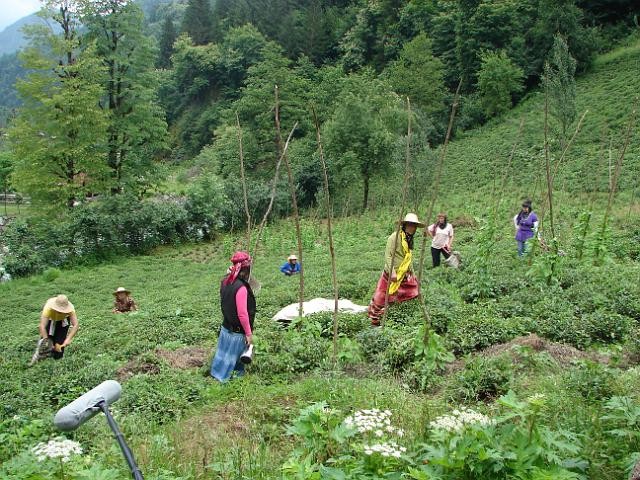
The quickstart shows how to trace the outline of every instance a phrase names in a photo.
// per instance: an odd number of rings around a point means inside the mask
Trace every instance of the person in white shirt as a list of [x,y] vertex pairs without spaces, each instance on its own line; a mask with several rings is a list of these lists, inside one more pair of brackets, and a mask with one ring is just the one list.
[[451,254],[451,248],[454,236],[453,226],[447,221],[447,217],[445,213],[439,213],[437,216],[437,221],[428,227],[427,232],[432,238],[431,249],[433,265],[434,268],[440,265],[440,260],[441,254],[446,260]]

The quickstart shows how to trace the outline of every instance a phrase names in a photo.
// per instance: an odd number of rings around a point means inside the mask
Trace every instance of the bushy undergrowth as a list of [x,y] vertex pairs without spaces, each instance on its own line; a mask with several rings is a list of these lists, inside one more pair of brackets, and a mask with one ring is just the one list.
[[[478,282],[473,268],[425,270],[423,296],[431,324],[427,331],[420,299],[390,306],[384,328],[371,328],[366,314],[339,314],[337,363],[333,364],[332,313],[317,314],[284,328],[271,318],[281,307],[297,301],[298,278],[283,277],[277,267],[296,247],[294,230],[289,223],[267,226],[253,272],[261,282],[255,331],[256,355],[246,377],[221,387],[207,377],[220,323],[217,287],[232,252],[243,244],[242,235],[226,236],[214,242],[155,249],[153,255],[123,258],[91,267],[50,268],[44,274],[1,284],[0,309],[11,314],[0,326],[10,332],[0,360],[0,433],[6,441],[0,460],[15,466],[29,446],[55,436],[50,420],[54,411],[107,378],[122,378],[123,395],[113,409],[141,454],[143,469],[160,478],[182,477],[186,479],[224,478],[224,472],[264,479],[300,474],[299,478],[343,478],[338,470],[371,479],[376,467],[397,478],[429,478],[477,478],[422,445],[438,447],[452,456],[485,468],[480,450],[456,451],[448,440],[430,437],[429,423],[439,414],[463,406],[480,410],[495,419],[507,410],[495,401],[513,389],[522,399],[543,392],[549,404],[536,417],[548,431],[589,435],[597,440],[588,446],[570,441],[581,452],[569,458],[592,459],[592,471],[536,460],[536,475],[568,475],[563,469],[593,480],[620,479],[630,459],[615,446],[615,436],[605,428],[606,402],[626,395],[634,406],[640,377],[634,368],[622,373],[615,365],[640,358],[636,332],[638,316],[637,263],[613,258],[596,267],[591,259],[567,263],[552,288],[541,278],[525,276],[529,266],[510,252],[488,264],[491,296],[467,297],[465,287]],[[406,439],[404,457],[389,462],[364,451],[322,465],[294,456],[294,438],[282,438],[283,425],[296,417],[299,409],[319,400],[347,415],[355,408],[396,407]],[[380,273],[384,236],[391,222],[365,216],[335,223],[340,296],[366,306]],[[82,328],[60,362],[44,361],[30,368],[26,367],[36,343],[38,315],[46,298],[66,292],[77,309]],[[306,298],[332,297],[330,264],[323,226],[305,219],[303,229]],[[529,333],[584,349],[599,349],[612,358],[610,366],[558,359],[523,347],[496,357],[485,349]],[[508,431],[521,428],[521,417],[450,441],[479,443],[481,449],[496,448],[501,472],[513,472],[513,446]],[[108,436],[96,435],[98,419],[77,434],[103,469],[121,470],[121,459],[111,451]],[[205,349],[204,365],[198,368],[178,368],[157,353],[195,346]],[[123,285],[131,290],[140,307],[139,313],[117,316],[110,313],[113,288]],[[474,255],[473,230],[462,228],[456,233],[464,259]],[[150,452],[153,435],[163,435],[176,431],[163,455]],[[332,439],[321,455],[327,460],[346,445]],[[18,435],[10,422],[15,414],[23,420]],[[595,445],[607,454],[606,459],[584,449]],[[248,467],[239,458],[256,454],[256,463]],[[628,452],[640,451],[631,440],[625,443]],[[200,451],[215,449],[215,460]],[[561,451],[544,444],[547,454]],[[500,247],[513,247],[508,237]]]

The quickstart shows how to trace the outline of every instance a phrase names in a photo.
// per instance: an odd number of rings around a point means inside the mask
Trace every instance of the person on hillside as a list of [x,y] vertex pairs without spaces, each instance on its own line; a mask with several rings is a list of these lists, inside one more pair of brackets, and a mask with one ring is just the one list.
[[[65,348],[71,343],[79,327],[77,316],[73,304],[68,300],[67,296],[62,294],[48,299],[44,306],[40,317],[39,330],[41,339],[39,343],[39,348],[32,359],[32,364],[42,358],[45,358],[50,353],[53,358],[58,360],[63,357]],[[50,345],[51,350],[47,351],[44,345]]]
[[252,344],[253,325],[256,312],[256,300],[249,282],[252,259],[249,254],[243,251],[236,251],[231,259],[231,266],[221,282],[220,291],[220,302],[223,319],[218,340],[217,349],[212,363],[210,372],[211,376],[221,382],[227,382],[235,372],[236,376],[242,376],[244,372],[244,364],[239,360],[246,348]]
[[396,231],[388,237],[385,252],[385,265],[372,299],[369,306],[368,313],[372,326],[380,326],[380,320],[384,314],[386,293],[388,284],[389,292],[388,303],[401,302],[416,298],[419,294],[419,286],[416,278],[413,273],[412,262],[412,254],[415,234],[418,228],[424,228],[424,223],[420,222],[414,213],[408,213],[404,218],[398,236]]
[[444,212],[437,215],[437,221],[428,227],[427,232],[432,238],[431,249],[433,268],[438,267],[441,262],[441,254],[446,259],[450,257],[452,244],[454,236],[453,226],[447,221],[447,216]]
[[134,311],[137,311],[137,306],[134,300],[130,295],[130,291],[123,287],[119,287],[113,292],[114,298],[114,307],[112,311],[114,313],[126,313]]
[[288,257],[286,262],[280,267],[280,271],[287,276],[291,276],[300,273],[300,265],[297,260],[298,260],[297,256],[292,254]]
[[516,232],[515,239],[518,246],[518,256],[522,257],[526,250],[526,242],[536,234],[538,229],[538,217],[532,210],[532,201],[528,199],[523,202],[521,211],[513,219]]

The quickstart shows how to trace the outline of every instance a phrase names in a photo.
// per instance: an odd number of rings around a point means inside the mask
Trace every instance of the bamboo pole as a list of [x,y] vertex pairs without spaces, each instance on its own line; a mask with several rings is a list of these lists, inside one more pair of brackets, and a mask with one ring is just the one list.
[[507,163],[506,167],[504,171],[501,179],[499,195],[496,204],[494,212],[494,216],[496,216],[500,207],[502,201],[505,194],[507,180],[510,172],[514,156],[518,146],[523,131],[524,125],[524,117],[522,117],[520,121],[518,131],[511,150]]
[[[299,317],[303,317],[304,289],[304,268],[301,231],[300,222],[295,185],[291,168],[286,152],[283,151],[282,157],[284,161],[287,172],[288,180],[292,203],[297,241],[298,256],[300,265],[299,284]],[[279,110],[279,90],[277,84],[275,87],[275,119],[277,140],[279,147],[281,144],[281,134]]]
[[333,364],[336,365],[337,361],[338,320],[338,307],[339,293],[337,279],[336,258],[333,240],[332,229],[332,215],[333,217],[332,205],[330,197],[328,175],[321,139],[321,134],[320,127],[315,108],[312,105],[312,112],[315,124],[318,149],[320,159],[323,172],[323,180],[327,217],[327,226],[331,261],[332,275],[332,279],[334,294],[333,329]]
[[[433,211],[438,193],[440,177],[446,154],[447,148],[451,135],[455,115],[458,105],[460,89],[462,84],[462,80],[460,80],[455,93],[444,143],[441,151],[436,169],[436,173],[433,184],[431,200],[426,218],[427,227],[433,214]],[[426,250],[427,237],[426,232],[423,238],[420,257],[418,275],[418,284],[421,285],[422,276],[423,274],[425,250]]]
[[270,200],[266,211],[260,223],[256,237],[255,243],[252,250],[254,259],[257,254],[264,227],[265,227],[268,217],[272,209],[274,203],[279,175],[279,171],[284,155],[287,151],[293,134],[298,125],[296,121],[288,136],[281,154],[280,154],[276,164],[275,172],[271,187],[271,191]]
[[635,122],[638,104],[638,97],[636,97],[627,127],[625,138],[620,154],[616,162],[611,185],[608,197],[607,207],[605,213],[602,229],[603,235],[607,226],[617,188],[617,186],[624,157],[630,141]]
[[392,275],[394,268],[395,253],[397,249],[399,239],[406,206],[406,202],[407,190],[410,172],[410,155],[412,128],[411,121],[412,112],[409,97],[407,97],[407,115],[408,119],[407,138],[405,162],[405,169],[403,181],[402,196],[400,211],[400,217],[396,229],[390,266],[388,274],[388,279],[385,294],[384,308],[381,323],[381,327],[384,327],[386,320],[389,300],[390,288],[392,280]]
[[560,165],[564,159],[569,149],[572,145],[580,130],[583,123],[585,117],[589,110],[585,110],[581,117],[571,138],[569,142],[565,146],[560,156],[556,162],[555,161],[554,169],[552,177],[552,182],[554,181]]
[[240,124],[238,112],[235,112],[236,117],[237,133],[239,148],[240,169],[243,192],[243,198],[247,224],[246,243],[246,251],[249,252],[251,244],[251,217],[248,205],[248,199],[244,165],[244,159],[242,139],[242,132]]
[[555,233],[553,211],[553,181],[551,172],[549,151],[548,138],[548,92],[545,92],[544,119],[544,144],[545,164],[545,168],[547,184],[547,198],[549,213],[552,241],[553,245],[556,245],[555,238]]
[[[566,145],[558,159],[554,164],[554,169],[550,176],[551,188],[553,186],[557,172],[561,163],[564,159],[568,150],[572,145],[580,130],[588,110],[585,110],[579,121],[573,134],[570,140]],[[545,140],[545,172],[546,170],[546,162],[551,159],[547,158],[549,154],[547,137],[548,133],[548,121],[545,117]],[[549,201],[548,192],[547,193],[547,197],[545,203],[542,204],[540,219],[539,219],[541,226],[545,217],[546,211],[549,206],[548,201]],[[545,116],[548,116],[548,106],[545,102]],[[553,225],[552,228],[552,237],[556,237],[553,233]],[[547,189],[550,187],[547,184]]]

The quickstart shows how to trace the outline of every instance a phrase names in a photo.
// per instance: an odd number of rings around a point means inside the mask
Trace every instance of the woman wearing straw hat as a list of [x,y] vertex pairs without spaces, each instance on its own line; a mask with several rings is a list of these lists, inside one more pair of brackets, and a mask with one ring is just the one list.
[[212,363],[210,372],[211,376],[222,382],[229,380],[234,373],[238,376],[244,375],[244,364],[239,360],[246,348],[252,344],[252,332],[256,311],[256,300],[249,282],[251,265],[252,260],[249,254],[239,250],[231,258],[232,264],[221,283],[220,292],[220,301],[223,319],[218,340],[216,353]]
[[368,315],[371,320],[372,326],[380,326],[380,319],[384,313],[385,300],[388,284],[389,292],[388,303],[401,302],[416,298],[419,294],[419,286],[416,278],[413,273],[412,262],[412,254],[414,238],[417,228],[424,228],[424,223],[420,222],[417,216],[413,213],[409,213],[404,217],[398,239],[397,232],[393,232],[387,239],[385,254],[385,266],[369,306]]
[[[49,299],[45,304],[41,314],[39,329],[41,338],[50,340],[53,346],[51,353],[52,357],[57,360],[63,357],[65,347],[71,343],[79,327],[77,316],[73,305],[64,294]],[[68,328],[71,324],[71,329]]]
[[286,275],[289,276],[297,274],[300,272],[300,265],[297,261],[298,259],[296,255],[292,254],[287,258],[287,262],[282,265],[280,269],[281,272]]
[[119,287],[113,292],[114,298],[114,307],[112,311],[114,313],[125,313],[133,311],[137,311],[137,306],[134,300],[130,295],[130,291],[123,287]]

